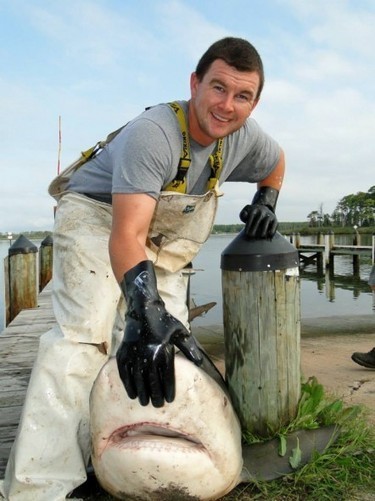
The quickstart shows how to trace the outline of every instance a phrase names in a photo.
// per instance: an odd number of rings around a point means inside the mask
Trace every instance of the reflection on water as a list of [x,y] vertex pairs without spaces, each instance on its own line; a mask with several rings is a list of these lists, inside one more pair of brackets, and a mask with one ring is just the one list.
[[[361,315],[375,313],[375,293],[373,294],[369,285],[368,281],[371,270],[371,262],[369,258],[361,257],[359,274],[353,276],[352,256],[335,256],[335,274],[331,277],[327,271],[319,275],[315,265],[308,265],[301,273],[301,313],[303,318],[314,317],[344,315]],[[199,270],[191,277],[191,295],[197,305],[204,304],[214,301],[218,304],[204,316],[194,319],[194,325],[206,325],[222,323],[221,277],[220,260],[221,253],[235,237],[234,233],[231,235],[214,235],[210,237],[193,263],[195,269]],[[3,261],[8,252],[9,246],[8,241],[0,241],[0,331],[4,324],[4,298]],[[335,237],[335,242],[340,245],[351,245],[353,237],[349,235],[339,235]],[[371,235],[363,235],[361,245],[371,245]],[[309,244],[315,242],[315,237],[301,237],[301,243]],[[33,242],[39,247],[41,241]]]
[[331,274],[328,269],[323,272],[325,273],[319,273],[313,270],[304,269],[300,271],[300,275],[303,280],[315,281],[318,292],[325,292],[326,296],[331,302],[335,300],[336,287],[353,292],[353,298],[358,298],[361,293],[369,293],[370,288],[367,280],[361,279],[360,275],[356,274],[352,276],[344,275]]

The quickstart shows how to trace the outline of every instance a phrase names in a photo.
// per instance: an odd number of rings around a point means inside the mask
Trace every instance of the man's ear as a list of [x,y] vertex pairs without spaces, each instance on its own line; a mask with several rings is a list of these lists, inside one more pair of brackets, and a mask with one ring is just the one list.
[[250,114],[251,113],[252,113],[256,107],[259,102],[260,98],[258,98],[253,102],[251,110]]
[[197,84],[198,86],[199,81],[197,76],[195,72],[194,71],[191,75],[190,79],[190,83],[191,97],[194,98],[196,94]]

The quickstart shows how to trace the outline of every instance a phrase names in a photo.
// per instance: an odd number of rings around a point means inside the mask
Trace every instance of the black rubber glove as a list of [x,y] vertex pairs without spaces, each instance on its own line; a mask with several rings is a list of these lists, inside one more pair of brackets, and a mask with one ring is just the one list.
[[178,347],[187,358],[199,366],[204,359],[193,337],[181,322],[167,312],[163,301],[158,294],[156,278],[152,261],[141,262],[126,273],[120,285],[127,303],[126,322],[124,337],[116,355],[120,377],[130,398],[138,398],[141,405],[148,405],[150,398],[154,407],[160,407],[164,405],[164,401],[173,402],[175,395],[174,346]]
[[240,214],[240,218],[245,224],[245,233],[248,238],[272,238],[277,230],[278,222],[275,213],[276,204],[279,192],[275,189],[270,187],[261,187],[256,193],[251,204],[244,207]]

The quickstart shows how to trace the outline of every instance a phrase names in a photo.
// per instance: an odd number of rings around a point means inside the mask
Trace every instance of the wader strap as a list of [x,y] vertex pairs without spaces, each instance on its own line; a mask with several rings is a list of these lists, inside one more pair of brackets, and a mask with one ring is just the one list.
[[215,152],[209,156],[211,166],[211,174],[207,184],[207,191],[214,188],[220,176],[222,170],[223,164],[222,158],[223,146],[223,142],[224,144],[223,138],[219,138]]
[[169,105],[175,113],[179,123],[182,136],[182,147],[181,154],[178,166],[177,174],[174,180],[170,183],[169,183],[165,189],[167,191],[176,191],[182,193],[186,193],[187,189],[186,175],[191,163],[190,146],[189,136],[186,123],[185,115],[183,110],[177,102],[170,102]]
[[125,125],[115,131],[111,132],[107,137],[105,140],[97,142],[95,145],[87,150],[81,152],[81,156],[84,161],[83,160],[82,165],[89,160],[95,157],[98,152],[102,149],[118,135],[125,126]]
[[[175,113],[179,123],[182,136],[182,147],[181,154],[176,177],[163,189],[166,191],[173,191],[182,193],[186,193],[187,189],[186,175],[191,163],[191,154],[189,136],[187,128],[185,113],[181,107],[177,102],[167,103]],[[211,170],[210,177],[207,183],[207,191],[214,188],[216,182],[219,178],[223,166],[222,159],[223,145],[224,141],[221,137],[217,143],[215,152],[210,155]]]

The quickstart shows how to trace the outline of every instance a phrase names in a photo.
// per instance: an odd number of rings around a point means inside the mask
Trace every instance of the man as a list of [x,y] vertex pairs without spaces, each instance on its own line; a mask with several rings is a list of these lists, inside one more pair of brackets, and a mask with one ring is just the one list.
[[[174,351],[177,346],[193,364],[201,365],[201,352],[189,329],[184,268],[194,257],[211,232],[219,196],[218,185],[225,181],[258,183],[258,189],[251,204],[245,206],[240,215],[249,238],[272,238],[277,226],[275,208],[284,173],[284,155],[276,142],[262,131],[255,121],[249,118],[259,100],[264,81],[262,61],[254,46],[239,38],[226,38],[213,44],[202,57],[191,77],[191,100],[151,107],[123,128],[97,155],[74,172],[60,176],[60,198],[56,215],[54,238],[53,300],[57,325],[41,338],[38,355],[30,382],[18,433],[8,464],[4,486],[6,494],[11,500],[61,500],[86,479],[86,468],[90,454],[89,425],[89,393],[96,375],[112,353],[116,353],[120,376],[130,398],[138,398],[141,405],[173,405],[175,388],[174,373]],[[118,302],[123,295],[126,302],[125,329]]]

